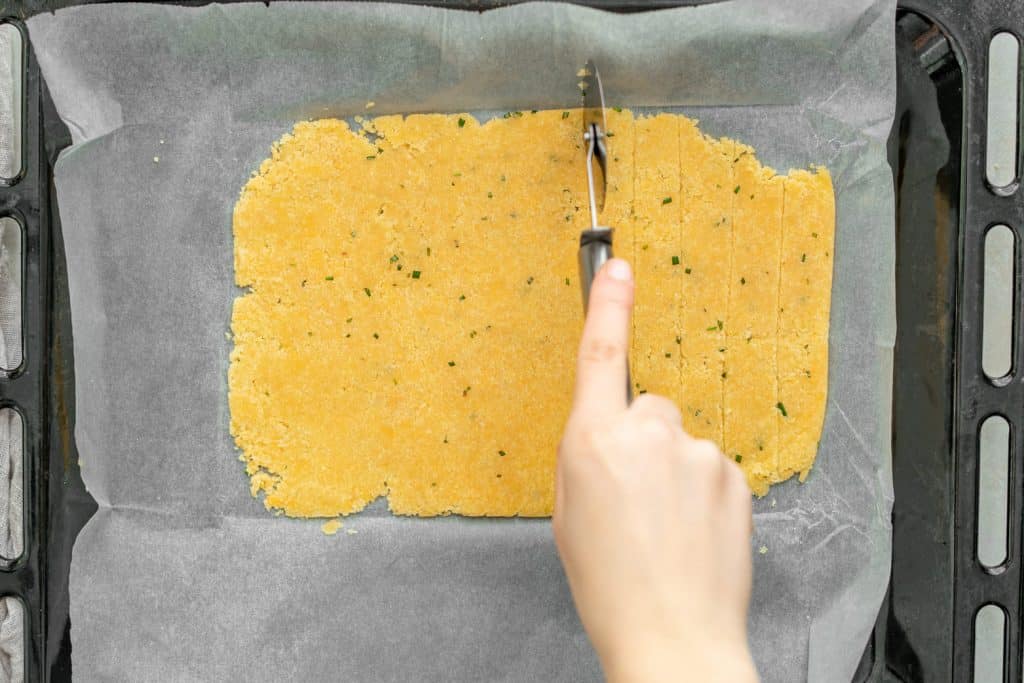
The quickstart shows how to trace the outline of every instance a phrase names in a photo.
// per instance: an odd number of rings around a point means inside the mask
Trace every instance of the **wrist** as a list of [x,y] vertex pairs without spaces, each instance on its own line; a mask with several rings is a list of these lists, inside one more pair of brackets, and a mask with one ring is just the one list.
[[756,683],[759,679],[748,649],[745,644],[737,645],[727,645],[720,643],[669,643],[656,646],[637,647],[619,651],[613,656],[601,657],[607,683],[683,683],[691,681],[703,683]]

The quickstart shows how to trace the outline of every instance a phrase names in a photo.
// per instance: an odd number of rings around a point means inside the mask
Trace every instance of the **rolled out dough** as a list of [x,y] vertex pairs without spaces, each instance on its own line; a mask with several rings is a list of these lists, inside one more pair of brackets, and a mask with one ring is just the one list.
[[[588,221],[579,111],[512,112],[482,125],[469,114],[389,116],[360,120],[357,131],[338,119],[302,122],[280,140],[243,190],[234,211],[236,282],[247,290],[234,303],[229,378],[231,427],[255,495],[263,495],[266,507],[300,518],[352,514],[382,495],[396,514],[428,515],[546,516],[552,512],[555,450],[569,409],[581,314],[576,268],[577,237]],[[615,110],[609,117],[611,155],[604,224],[616,228],[615,250],[635,264],[637,291],[631,361],[636,390],[666,394],[680,405],[687,431],[716,441],[742,467],[755,494],[795,474],[804,479],[814,462],[825,410],[835,197],[827,169],[795,170],[783,177],[759,163],[750,147],[732,140],[708,138],[692,119],[668,113],[646,118]]]

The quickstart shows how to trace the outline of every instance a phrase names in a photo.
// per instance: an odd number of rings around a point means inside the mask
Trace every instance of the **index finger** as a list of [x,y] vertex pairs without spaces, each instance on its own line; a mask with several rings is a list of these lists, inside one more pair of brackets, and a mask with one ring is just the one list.
[[631,320],[634,297],[634,283],[629,263],[620,259],[610,259],[596,275],[591,288],[587,314],[579,349],[573,412],[598,419],[624,411],[627,407],[627,360],[631,331]]

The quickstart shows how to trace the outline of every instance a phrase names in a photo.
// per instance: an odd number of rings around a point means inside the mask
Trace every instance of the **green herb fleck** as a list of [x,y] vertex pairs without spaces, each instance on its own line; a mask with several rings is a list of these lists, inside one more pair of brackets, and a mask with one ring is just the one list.
[[735,462],[738,463],[742,463],[743,457],[741,454],[736,454],[734,457]]
[[538,110],[534,109],[529,113],[534,114],[538,113]]
[[462,301],[466,299],[466,296],[463,294],[459,296],[459,300]]
[[389,258],[389,262],[392,263],[396,263],[399,261],[399,257],[396,253]]
[[373,335],[374,339],[379,339],[379,334],[375,332]]
[[368,287],[364,287],[363,290],[367,297],[371,297],[371,291]]
[[374,155],[369,155],[365,157],[368,160],[373,160],[377,157]]
[[806,262],[806,253],[803,253],[801,257],[801,262]]
[[507,453],[503,450],[499,450],[498,452],[499,456],[504,457],[506,454]]
[[493,198],[493,193],[489,191],[488,193],[487,191],[487,197],[489,198]]
[[458,127],[461,128],[465,126],[466,121],[465,119],[460,117],[458,120]]
[[456,365],[455,361],[448,361],[448,365],[449,367],[453,367]]
[[606,137],[614,137],[615,133],[610,131],[606,133]]
[[788,417],[788,415],[785,407],[783,403],[779,401],[776,405],[777,408],[783,417]]
[[566,277],[564,281],[566,286],[570,286],[570,278]]
[[351,323],[353,320],[353,318],[352,317],[348,317],[345,322],[347,323]]
[[467,386],[463,391],[462,393],[463,397],[466,397],[471,389],[471,386]]
[[472,330],[469,335],[470,338],[474,338],[476,337],[478,333],[474,330]]
[[745,277],[741,277],[740,279],[740,283],[741,285],[745,285],[746,283]]
[[527,278],[527,284],[531,286],[534,281],[534,278],[535,277],[531,276]]
[[671,257],[671,264],[675,266],[680,264],[680,260],[678,256],[675,255]]
[[664,205],[671,204],[673,200],[672,201],[672,197],[666,197],[661,201],[662,205]]
[[671,358],[672,356],[673,355],[669,352],[665,352],[664,355],[665,358]]
[[738,194],[739,193],[741,188],[740,187],[738,184],[734,189],[734,194]]
[[326,282],[327,281],[332,281],[334,280],[334,276],[333,275],[329,275],[325,277]]
[[678,335],[675,338],[676,343],[677,345],[681,344],[682,340],[682,337]]
[[706,328],[706,331],[715,331],[718,329],[717,326],[713,325]]
[[719,320],[717,320],[717,329],[721,331],[722,330],[724,329],[724,325],[723,321]]
[[818,233],[817,232],[813,232],[811,233],[813,238],[817,238],[818,237]]
[[684,271],[688,275],[692,273],[692,269],[690,267],[686,267]]
[[563,111],[562,114],[562,119],[566,119],[570,116],[570,112],[566,111]]
[[420,279],[421,271],[415,270],[411,273],[412,280],[413,279]]

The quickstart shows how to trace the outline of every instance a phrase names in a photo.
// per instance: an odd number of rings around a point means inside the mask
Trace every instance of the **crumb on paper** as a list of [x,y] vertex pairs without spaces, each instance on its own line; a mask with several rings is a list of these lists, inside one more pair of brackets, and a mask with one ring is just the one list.
[[153,158],[153,162],[158,164],[160,159],[159,156],[154,156]]
[[768,553],[768,548],[766,545],[761,545],[758,551],[760,555],[764,555]]
[[343,524],[339,519],[332,519],[325,522],[321,525],[321,531],[326,535],[330,536],[334,535],[342,528]]
[[775,508],[777,502],[775,498],[774,497],[771,501],[770,506],[771,508]]
[[373,108],[374,107],[376,103],[373,101],[368,101],[365,106],[365,110],[366,108],[368,110]]
[[349,535],[354,535],[358,534],[358,529],[348,528],[344,531]]

